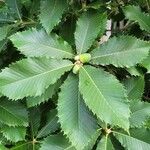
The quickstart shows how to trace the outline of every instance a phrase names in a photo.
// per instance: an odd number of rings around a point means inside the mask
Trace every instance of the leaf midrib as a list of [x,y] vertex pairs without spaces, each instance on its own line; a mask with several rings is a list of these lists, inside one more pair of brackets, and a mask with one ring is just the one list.
[[17,14],[21,22],[22,22],[22,20],[19,9],[18,10],[18,6],[16,0],[15,0],[15,4],[17,12]]
[[84,43],[87,35],[90,23],[91,22],[88,22],[87,27],[85,30],[85,32],[83,40],[82,40],[80,49],[79,54],[81,54],[83,50]]
[[[59,49],[55,47],[49,46],[39,43],[38,44],[39,46],[48,48],[48,49],[52,50],[53,49],[55,51],[60,51],[62,53],[66,53],[72,56],[73,56],[75,55],[71,53],[62,49]],[[37,44],[37,42],[33,42],[27,41],[31,43],[32,46],[33,44],[33,43]],[[26,52],[26,50],[22,50],[22,52]],[[22,49],[20,48],[19,48],[20,50]],[[28,51],[27,50],[27,52],[28,52]]]
[[21,147],[26,145],[31,144],[34,142],[30,141],[28,142],[27,142],[15,147],[16,148],[12,148],[11,150],[15,150]]
[[[107,57],[115,55],[122,55],[122,53],[126,53],[135,51],[140,50],[145,48],[149,48],[147,47],[142,48],[144,47],[140,48],[138,48],[131,50],[133,51],[128,50],[117,52],[105,54],[104,55],[102,54],[101,56],[97,56],[91,58],[93,59],[91,60],[103,57]],[[146,50],[145,49],[145,51],[146,51]],[[148,51],[148,50],[147,49],[147,51]]]
[[[95,83],[90,76],[86,70],[86,69],[83,68],[85,67],[82,67],[85,71],[88,76],[96,88],[100,94],[100,96],[101,94],[104,100],[108,106],[112,111],[115,115],[115,116],[118,116],[113,110],[111,106],[110,104],[109,106],[109,104],[105,98],[102,94],[101,92]],[[117,118],[118,118],[119,117],[117,117]],[[119,119],[120,121],[120,118]],[[122,121],[122,120],[121,119],[121,121]]]
[[72,64],[64,67],[60,67],[56,69],[52,69],[52,70],[42,73],[38,74],[37,75],[26,78],[25,78],[21,80],[13,81],[15,82],[8,83],[0,87],[1,88],[5,86],[10,85],[16,83],[21,82],[25,80],[29,80],[36,77],[46,74],[51,73],[49,72],[53,72],[57,70],[67,68],[72,66],[75,64]]
[[24,125],[24,120],[23,120],[19,118],[10,111],[0,104],[0,107],[13,116],[18,120],[22,121]]
[[[50,121],[41,129],[36,137],[36,139],[40,137],[42,134],[47,128],[48,126],[49,128],[49,126],[52,122],[56,120],[56,116],[55,115],[51,121]],[[53,123],[53,125],[54,125],[54,124]]]
[[56,7],[57,1],[58,0],[55,0],[52,11],[51,12],[49,18],[50,18],[54,15],[54,11]]
[[128,93],[129,96],[131,92],[136,88],[137,89],[136,87],[140,84],[141,84],[141,80],[144,78],[142,77],[138,80],[136,80],[136,82],[130,89]]
[[122,133],[116,131],[112,131],[112,132],[122,136],[136,140],[144,143],[148,145],[150,144],[143,141],[133,137]]

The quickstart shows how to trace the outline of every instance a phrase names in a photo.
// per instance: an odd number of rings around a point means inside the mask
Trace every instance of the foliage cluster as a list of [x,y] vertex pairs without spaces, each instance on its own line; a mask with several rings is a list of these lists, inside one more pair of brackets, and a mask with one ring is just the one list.
[[[150,53],[150,0],[40,0],[1,0],[0,3],[0,100],[0,150],[106,150],[150,150]],[[107,41],[102,41],[103,37],[107,37],[108,32],[112,34]],[[111,24],[111,28],[109,32],[107,29],[108,19]]]

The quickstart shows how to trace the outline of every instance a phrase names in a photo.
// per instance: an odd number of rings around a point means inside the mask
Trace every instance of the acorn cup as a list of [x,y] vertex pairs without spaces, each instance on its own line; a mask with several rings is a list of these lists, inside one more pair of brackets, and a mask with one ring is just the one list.
[[74,57],[74,60],[79,61],[80,60],[80,56],[78,55]]

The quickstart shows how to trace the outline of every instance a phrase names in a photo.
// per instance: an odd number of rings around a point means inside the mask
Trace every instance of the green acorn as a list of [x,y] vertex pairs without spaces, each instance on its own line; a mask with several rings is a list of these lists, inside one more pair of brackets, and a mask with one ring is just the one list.
[[73,68],[73,73],[76,74],[78,73],[81,66],[77,65],[76,64]]
[[73,73],[76,74],[80,71],[79,70],[83,64],[79,61],[76,61],[74,66],[73,69]]
[[83,54],[82,54],[78,57],[80,57],[80,60],[82,63],[86,63],[90,61],[91,59],[91,55],[89,53],[85,53]]

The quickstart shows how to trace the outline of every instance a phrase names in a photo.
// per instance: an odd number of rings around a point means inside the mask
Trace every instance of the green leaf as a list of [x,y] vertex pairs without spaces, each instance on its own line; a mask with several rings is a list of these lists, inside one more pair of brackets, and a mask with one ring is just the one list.
[[41,12],[39,16],[40,21],[43,27],[46,29],[47,33],[50,33],[51,31],[54,27],[55,26],[61,21],[61,18],[64,12],[67,8],[67,1],[65,0],[41,0],[41,6],[40,10]]
[[124,80],[124,84],[126,88],[128,97],[128,99],[133,100],[137,99],[141,99],[144,92],[144,85],[145,87],[144,77],[142,76],[140,77],[132,77],[128,79]]
[[42,103],[43,102],[49,101],[47,100],[53,97],[52,96],[56,93],[56,92],[61,84],[61,81],[59,80],[54,84],[49,86],[46,90],[41,96],[33,97],[27,97],[26,102],[27,102],[27,106],[29,107],[33,107],[38,105]]
[[150,118],[146,121],[145,126],[150,129]]
[[5,99],[1,99],[0,102],[0,122],[1,122],[9,126],[28,126],[28,113],[26,109],[21,103],[17,102],[15,102],[9,101]]
[[66,42],[61,39],[61,38],[54,34],[48,35],[44,30],[40,30],[38,31],[35,29],[29,29],[29,30],[21,32],[19,32],[11,36],[10,38],[15,46],[16,47],[17,47],[20,52],[29,57],[42,57],[44,56],[54,58],[71,58],[74,56],[71,46]]
[[143,102],[135,100],[136,101],[131,101],[131,110],[132,114],[131,112],[130,123],[131,127],[142,127],[144,124],[148,119],[149,117],[150,119],[150,103],[146,102]]
[[31,137],[36,137],[40,127],[41,123],[41,118],[42,114],[41,116],[42,112],[39,107],[34,107],[30,109],[29,110],[29,121],[30,127]]
[[54,108],[54,110],[52,110],[48,113],[47,117],[48,116],[47,122],[45,126],[39,131],[36,137],[36,139],[39,138],[45,137],[51,133],[55,132],[59,127],[60,126],[58,122],[57,112]]
[[4,40],[7,36],[8,33],[10,29],[10,26],[6,26],[8,25],[0,27],[0,41]]
[[149,137],[150,133],[150,129],[142,128],[132,128],[134,129],[130,129],[130,133],[132,136],[133,137],[143,141],[150,144],[150,138]]
[[125,36],[115,37],[111,38],[109,41],[103,44],[98,48],[93,51],[91,55],[92,55],[92,60],[90,61],[94,64],[108,65],[111,64],[117,67],[130,67],[135,65],[140,62],[147,57],[150,49],[150,42],[144,41],[131,36],[127,36],[123,35]]
[[77,24],[76,30],[75,33],[75,40],[77,52],[79,54],[87,52],[87,51],[91,46],[97,37],[103,35],[104,31],[105,31],[106,23],[107,17],[106,19],[106,14],[103,14],[99,12],[93,11],[87,11],[89,12],[84,12],[80,18],[78,19]]
[[10,149],[8,150],[39,150],[40,144],[38,143],[34,144],[36,143],[33,143],[33,141],[25,141],[17,143],[16,144],[16,145]]
[[30,6],[29,4],[30,13],[30,17],[33,18],[35,17],[35,14],[39,14],[40,6],[40,0],[36,0],[32,1],[30,0],[31,4]]
[[126,134],[119,132],[114,131],[114,134],[115,136],[125,148],[132,150],[149,150],[150,148],[150,144],[144,141],[132,136],[130,136]]
[[0,92],[11,99],[17,100],[28,96],[38,96],[42,94],[48,86],[55,83],[65,72],[70,70],[71,69],[73,65],[70,61],[66,60],[58,60],[42,58],[28,58],[30,59],[25,59],[17,62],[17,63],[11,65],[9,68],[5,68],[0,74]]
[[129,68],[126,68],[126,70],[131,74],[129,75],[136,76],[141,76],[143,74],[141,72],[137,67],[133,66]]
[[73,75],[72,76],[70,75],[64,83],[61,88],[61,93],[59,94],[58,107],[58,115],[60,124],[62,129],[67,136],[74,147],[76,147],[76,149],[84,149],[92,139],[95,135],[97,132],[98,126],[95,119],[93,117],[91,113],[85,105],[84,103],[81,95],[78,88],[79,82],[77,77]]
[[140,64],[147,69],[147,73],[150,73],[150,53],[149,55],[146,59],[142,60],[144,61]]
[[22,141],[25,140],[26,131],[26,127],[11,127],[4,125],[0,130],[0,131],[7,140],[14,142]]
[[111,141],[109,137],[107,136],[103,136],[101,140],[99,142],[97,146],[97,150],[115,150]]
[[75,148],[71,147],[67,140],[66,139],[63,135],[59,134],[60,135],[53,135],[49,136],[43,140],[41,146],[40,150],[75,150]]
[[8,150],[4,145],[0,144],[0,149],[3,150]]
[[15,18],[13,19],[20,19],[18,20],[22,21],[21,6],[20,0],[5,0],[8,7],[8,11],[11,16]]
[[[5,144],[9,141],[2,135],[4,134],[0,133],[0,145],[7,145]],[[0,126],[2,126],[2,123],[0,123]]]
[[8,41],[7,39],[0,41],[0,53],[1,51],[6,49],[6,45]]
[[101,69],[97,69],[93,67],[87,66],[80,68],[79,77],[79,88],[84,100],[87,105],[93,112],[93,113],[97,115],[101,120],[113,125],[117,125],[127,130],[129,127],[129,113],[130,113],[128,104],[127,103],[126,95],[122,85],[119,82],[114,76],[106,72],[105,72]]
[[141,10],[139,6],[126,6],[124,9],[125,16],[130,20],[133,21],[137,22],[139,24],[141,29],[146,31],[150,33],[150,15],[148,14],[143,13],[145,12],[141,12]]
[[97,140],[101,134],[101,130],[99,128],[98,132],[93,136],[95,137],[92,137],[92,139],[88,144],[83,150],[92,150],[93,148],[97,142]]
[[1,25],[7,23],[14,23],[15,22],[15,18],[12,16],[11,15],[9,12],[9,10],[7,6],[5,4],[5,6],[0,8],[0,23]]
[[2,12],[0,12],[0,23],[14,23],[15,19],[13,17],[6,13]]

